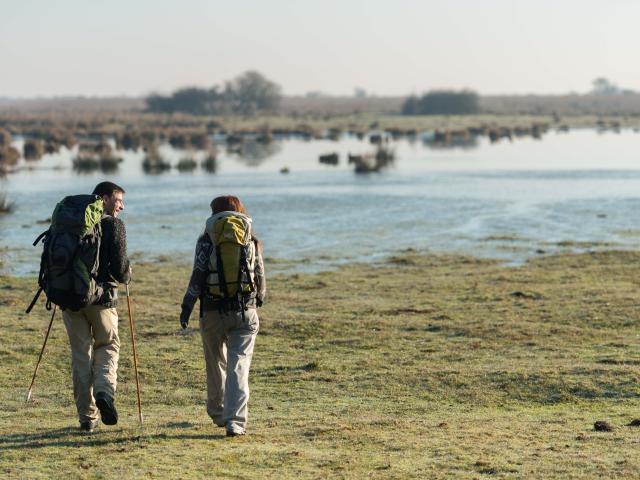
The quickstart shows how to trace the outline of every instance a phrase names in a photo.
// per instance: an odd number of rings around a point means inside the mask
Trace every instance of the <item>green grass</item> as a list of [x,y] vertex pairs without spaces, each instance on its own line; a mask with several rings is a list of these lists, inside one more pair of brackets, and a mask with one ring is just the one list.
[[[49,318],[41,307],[29,316],[22,314],[33,292],[34,279],[0,278],[0,405],[0,476],[20,478],[440,478],[634,478],[640,470],[640,428],[625,426],[640,414],[638,308],[637,290],[640,283],[640,252],[611,252],[543,257],[517,268],[467,257],[407,252],[377,265],[352,265],[331,273],[281,275],[269,280],[269,303],[261,312],[261,326],[252,367],[248,437],[228,439],[206,417],[204,367],[199,334],[194,328],[181,333],[178,322],[179,305],[190,267],[168,263],[136,265],[131,287],[137,331],[145,425],[138,427],[126,303],[120,307],[119,426],[101,427],[90,435],[79,434],[72,397],[68,343],[60,317],[56,319],[30,405],[23,401]],[[614,426],[613,432],[594,432],[593,422],[604,419]]]

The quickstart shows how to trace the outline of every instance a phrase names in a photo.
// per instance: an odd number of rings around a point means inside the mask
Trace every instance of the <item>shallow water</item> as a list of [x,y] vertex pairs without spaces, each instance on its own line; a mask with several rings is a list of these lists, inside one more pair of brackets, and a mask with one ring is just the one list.
[[[37,222],[47,219],[56,203],[65,195],[90,192],[98,181],[109,179],[126,188],[126,208],[122,215],[127,227],[129,248],[140,259],[155,259],[165,255],[189,263],[196,239],[209,212],[210,199],[226,192],[240,196],[254,219],[254,229],[264,242],[267,258],[287,260],[273,264],[279,269],[313,270],[350,261],[378,259],[407,248],[464,253],[498,258],[517,263],[542,253],[607,248],[640,248],[640,134],[630,131],[598,133],[593,130],[578,130],[567,133],[548,132],[541,141],[522,137],[492,145],[484,138],[467,148],[433,148],[418,139],[412,142],[406,139],[390,143],[396,154],[395,165],[380,173],[356,175],[346,161],[347,152],[363,153],[374,149],[367,141],[345,136],[341,141],[285,139],[264,148],[254,145],[244,158],[220,152],[217,173],[180,173],[175,170],[155,176],[142,173],[142,153],[123,152],[124,161],[115,174],[79,174],[70,169],[73,152],[65,151],[31,163],[35,167],[10,175],[2,181],[16,207],[12,214],[0,216],[0,248],[5,250],[4,272],[30,274],[37,272],[39,248],[31,247],[31,242],[47,226]],[[340,152],[340,166],[318,164],[319,154]],[[163,151],[175,164],[182,154],[164,146]],[[278,173],[283,166],[291,169],[289,174]]]

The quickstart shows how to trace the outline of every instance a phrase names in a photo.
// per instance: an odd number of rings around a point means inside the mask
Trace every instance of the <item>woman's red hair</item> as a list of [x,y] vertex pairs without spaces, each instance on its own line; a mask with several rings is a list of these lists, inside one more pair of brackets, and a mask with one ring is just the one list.
[[230,195],[215,197],[210,204],[213,214],[216,214],[225,211],[234,211],[239,213],[246,214],[246,210],[244,206],[241,201],[237,197]]
[[[213,199],[210,205],[212,210],[212,213],[215,214],[226,211],[233,211],[244,214],[247,214],[245,207],[237,197],[230,195],[220,196]],[[255,243],[258,250],[262,252],[262,243],[252,232],[252,239]]]

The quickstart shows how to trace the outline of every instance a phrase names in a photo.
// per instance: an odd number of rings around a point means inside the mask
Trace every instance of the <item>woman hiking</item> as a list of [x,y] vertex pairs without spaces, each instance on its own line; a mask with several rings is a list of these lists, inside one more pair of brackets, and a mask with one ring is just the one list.
[[204,233],[197,239],[193,269],[189,284],[183,299],[180,323],[183,329],[187,327],[190,315],[197,299],[201,300],[199,325],[203,344],[207,379],[207,412],[217,426],[225,427],[227,436],[245,435],[248,411],[249,388],[248,377],[259,321],[256,309],[264,303],[266,292],[266,285],[261,243],[251,232],[251,220],[238,197],[228,195],[214,198],[211,203],[212,215],[207,221]]

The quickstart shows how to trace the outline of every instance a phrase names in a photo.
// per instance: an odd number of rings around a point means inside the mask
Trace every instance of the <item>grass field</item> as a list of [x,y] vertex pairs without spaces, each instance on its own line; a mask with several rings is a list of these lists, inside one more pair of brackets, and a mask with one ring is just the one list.
[[[41,305],[28,317],[22,313],[34,290],[34,279],[0,277],[0,476],[4,478],[612,478],[637,478],[640,467],[640,427],[626,426],[640,415],[638,300],[640,252],[611,252],[543,257],[517,268],[467,257],[407,252],[377,265],[351,265],[336,272],[279,276],[269,280],[269,303],[261,312],[261,326],[252,367],[249,432],[245,438],[226,438],[206,417],[204,367],[199,334],[194,328],[181,333],[178,322],[179,305],[190,267],[165,263],[135,265],[132,290],[141,372],[144,426],[138,426],[126,303],[119,307],[122,346],[117,403],[121,421],[115,428],[102,425],[92,434],[79,433],[72,398],[68,344],[60,316],[56,319],[30,404],[23,402],[49,319]],[[597,420],[610,422],[613,431],[594,431]]]

